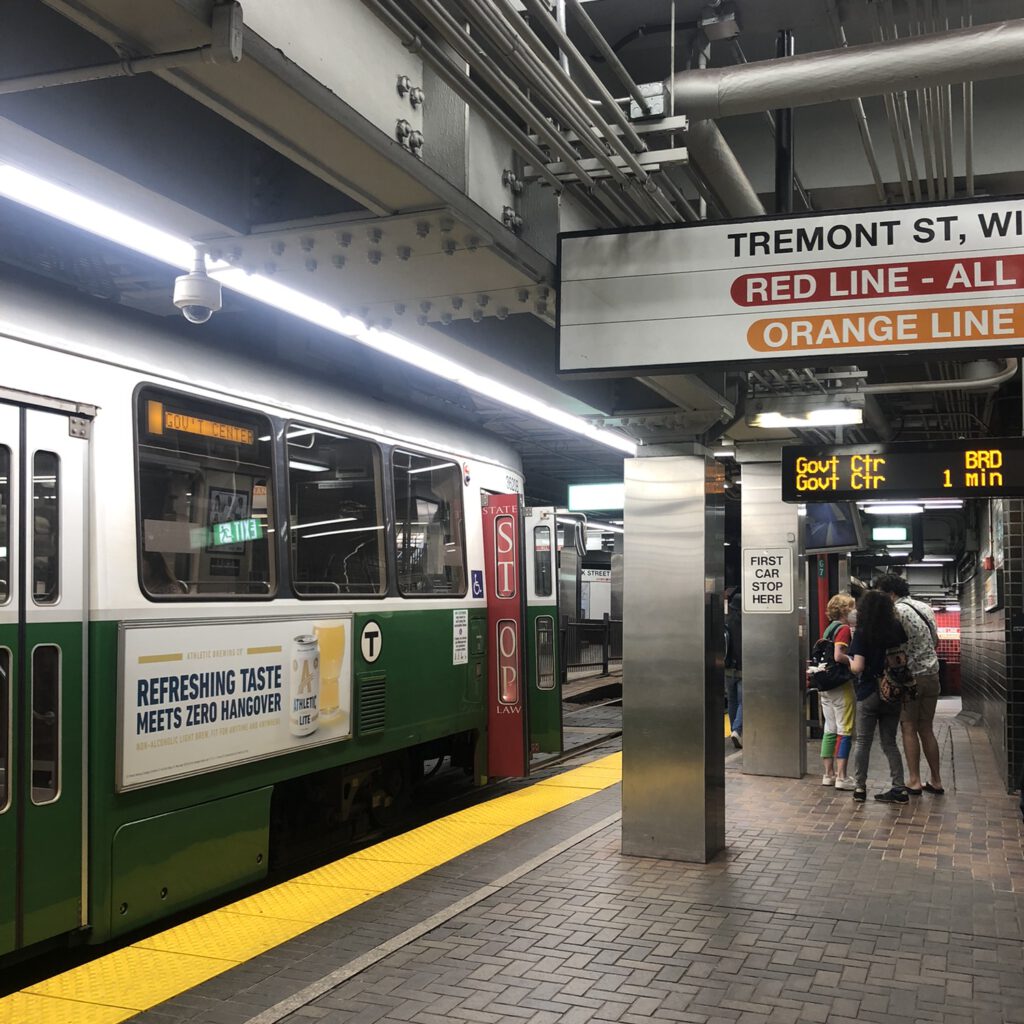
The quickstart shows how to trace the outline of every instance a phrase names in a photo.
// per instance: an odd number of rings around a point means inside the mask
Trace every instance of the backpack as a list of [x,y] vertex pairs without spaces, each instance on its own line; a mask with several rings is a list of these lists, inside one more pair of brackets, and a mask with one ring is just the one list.
[[878,682],[879,696],[882,702],[889,704],[902,704],[917,698],[917,687],[907,662],[906,644],[886,650],[886,663],[882,678]]
[[849,681],[852,677],[848,666],[837,663],[834,659],[834,638],[843,624],[837,621],[830,623],[821,639],[817,641],[811,651],[807,675],[808,687],[822,691],[834,689]]

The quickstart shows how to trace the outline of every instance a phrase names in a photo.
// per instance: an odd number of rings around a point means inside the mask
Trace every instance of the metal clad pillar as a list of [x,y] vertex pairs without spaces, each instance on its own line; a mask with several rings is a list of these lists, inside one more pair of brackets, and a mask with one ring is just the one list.
[[723,700],[724,471],[720,465],[702,454],[631,459],[625,462],[624,651],[622,853],[704,863],[725,846]]
[[[804,570],[801,552],[798,506],[781,502],[781,467],[779,463],[744,463],[742,467],[741,540],[743,609],[743,767],[746,774],[799,778],[806,773],[806,746],[804,712],[805,623],[806,619]],[[756,603],[772,595],[764,578],[758,580],[759,560],[780,565],[788,575],[783,581],[790,602],[776,606]]]

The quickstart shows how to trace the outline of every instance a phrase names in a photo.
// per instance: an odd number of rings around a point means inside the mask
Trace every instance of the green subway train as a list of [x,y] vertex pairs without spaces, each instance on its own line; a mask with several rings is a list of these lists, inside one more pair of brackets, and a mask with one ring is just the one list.
[[361,830],[386,827],[411,800],[425,767],[446,756],[475,780],[528,774],[531,755],[562,749],[554,509],[525,509],[519,456],[504,440],[343,387],[278,350],[224,348],[201,330],[188,338],[135,315],[7,280],[0,284],[0,810],[0,964],[51,946],[108,940],[262,878],[280,859],[344,842]]

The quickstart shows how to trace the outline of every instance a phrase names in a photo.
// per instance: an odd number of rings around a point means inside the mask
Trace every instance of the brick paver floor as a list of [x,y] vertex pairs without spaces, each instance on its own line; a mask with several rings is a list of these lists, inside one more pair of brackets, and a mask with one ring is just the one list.
[[[727,775],[727,851],[706,866],[621,856],[618,824],[607,826],[421,937],[402,945],[342,984],[281,1017],[290,1024],[440,1023],[444,1021],[649,1024],[659,1020],[698,1024],[832,1022],[1024,1022],[1024,844],[1016,798],[1004,794],[984,732],[950,716],[948,704],[939,724],[947,789],[945,797],[921,796],[907,805],[854,804],[850,794],[824,788],[817,772],[799,781],[745,777],[732,757]],[[266,1005],[344,963],[360,929],[370,926],[373,903],[283,947],[261,971],[259,959],[248,965],[252,987],[229,996],[202,986],[193,998],[143,1014],[146,1021],[256,1021],[260,987]],[[535,855],[544,833],[523,831],[518,844],[459,859],[421,879],[423,887],[483,883]],[[616,811],[620,799],[617,787],[549,817],[549,844]],[[884,759],[875,750],[873,782],[882,789]]]

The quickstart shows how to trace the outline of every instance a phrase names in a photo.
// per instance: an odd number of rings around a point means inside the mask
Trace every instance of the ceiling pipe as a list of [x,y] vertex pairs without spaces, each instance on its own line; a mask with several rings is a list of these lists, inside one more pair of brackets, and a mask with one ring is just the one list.
[[616,121],[630,145],[637,152],[643,152],[647,146],[634,129],[611,94],[583,56],[548,11],[543,0],[522,0],[530,14],[568,57],[571,63],[595,91],[610,117]]
[[88,66],[0,79],[0,95],[8,95],[49,88],[179,69],[202,63],[221,64],[239,63],[242,56],[243,27],[241,5],[236,1],[213,6],[211,43],[189,49],[137,57],[125,56],[117,61]]
[[[597,48],[602,57],[645,114],[651,113],[648,99],[643,94],[596,25],[584,9],[579,0],[568,0],[568,6],[584,31]],[[674,46],[674,36],[671,44]]]
[[[851,108],[873,179],[877,198],[880,204],[884,205],[886,200],[884,185],[865,110],[862,100],[858,97],[851,100]],[[844,49],[849,49],[848,44],[836,4],[836,0],[826,0],[829,19],[836,45]]]
[[434,0],[414,0],[415,4],[446,41],[495,92],[505,102],[552,147],[571,168],[582,183],[592,188],[595,182],[577,161],[573,150],[548,123],[546,117],[523,93],[516,83],[493,64],[492,59],[468,33]]
[[1016,358],[1006,358],[1004,369],[993,375],[972,379],[963,377],[947,380],[899,382],[858,386],[855,390],[862,394],[884,394],[889,393],[963,391],[982,390],[998,386],[1012,379],[1018,372],[1020,361]]
[[530,140],[529,135],[515,124],[485,92],[454,64],[444,51],[421,33],[415,23],[410,21],[404,13],[390,6],[387,0],[363,0],[364,5],[370,8],[382,22],[389,27],[411,53],[417,54],[468,104],[472,105],[490,119],[518,153],[537,163],[541,174],[557,192],[561,191],[563,184],[545,168],[546,154]]
[[[809,196],[798,174],[794,168],[794,185],[803,205],[807,211],[813,211],[813,206]],[[738,37],[731,40],[732,47],[737,63],[749,63]],[[776,140],[776,119],[773,111],[765,111],[765,119],[768,125],[772,138]]]
[[1024,20],[1019,19],[929,35],[755,62],[751,64],[677,73],[672,83],[677,109],[695,118],[720,118],[786,107],[799,107],[917,89],[1020,75],[1024,62]]
[[[515,29],[487,4],[466,4],[461,8],[475,35],[466,35],[453,18],[445,12],[435,0],[412,0],[423,9],[425,3],[433,13],[432,23],[447,27],[449,41],[465,54],[468,47],[478,49],[480,58],[474,66],[481,75],[493,77],[503,70],[502,59],[519,77],[518,82],[506,75],[510,88],[532,95],[536,102],[540,102],[563,126],[574,130],[581,144],[585,145],[611,176],[624,187],[628,187],[632,181],[611,159],[598,133],[612,134],[612,128],[585,103],[586,97],[573,91],[576,87],[570,77],[560,74],[550,54],[544,53],[552,62],[550,68],[543,67],[529,46],[523,47]],[[563,154],[568,152],[570,161],[576,161],[571,146],[559,135],[553,151]],[[642,223],[650,216],[661,219],[660,213],[652,208],[640,218],[630,217],[630,223]],[[489,41],[497,56],[487,53],[479,47]],[[556,129],[545,123],[546,135],[558,134]],[[507,89],[501,94],[510,102],[516,98],[510,98]]]
[[[524,0],[527,7],[558,45],[563,47],[573,65],[591,81],[623,132],[622,138],[591,106],[590,115],[608,144],[634,174],[642,189],[641,205],[653,208],[656,218],[668,223],[682,221],[682,217],[660,191],[623,140],[634,146],[637,152],[646,149],[646,145],[639,137],[615,101],[568,37],[561,33],[557,25],[538,0]],[[524,42],[542,62],[550,63],[553,59],[537,33],[525,23],[509,0],[499,0],[519,41]],[[563,76],[559,84],[571,92],[580,104],[590,106],[587,96],[571,78]]]
[[766,211],[757,194],[716,124],[709,120],[691,120],[686,135],[686,144],[690,158],[721,208],[731,217],[764,216]]

